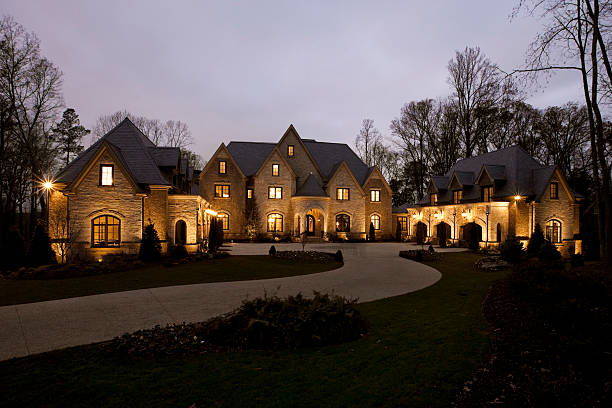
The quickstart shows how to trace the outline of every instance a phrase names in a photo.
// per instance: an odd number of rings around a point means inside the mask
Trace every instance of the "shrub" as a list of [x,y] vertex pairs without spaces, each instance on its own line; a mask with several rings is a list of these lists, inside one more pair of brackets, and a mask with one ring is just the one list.
[[172,258],[179,259],[183,259],[187,257],[188,253],[184,245],[176,245],[171,247],[171,249],[170,253]]
[[26,252],[25,251],[25,244],[22,234],[15,228],[11,227],[8,231],[6,240],[0,252],[4,264],[0,269],[7,269],[9,270],[17,268],[24,265]]
[[222,246],[224,238],[223,227],[222,222],[215,217],[212,217],[209,229],[208,248],[210,252],[215,252]]
[[40,223],[36,226],[28,254],[28,263],[32,266],[38,266],[43,265],[56,264],[57,262],[56,254],[51,247],[50,238],[44,226]]
[[400,242],[402,241],[402,233],[401,224],[398,219],[396,226],[396,230],[395,234],[396,236],[396,240]]
[[370,241],[374,241],[376,240],[375,233],[375,228],[372,222],[370,223],[369,232],[369,239]]
[[561,255],[554,244],[547,240],[545,240],[538,254],[538,258],[542,261],[554,261],[560,259]]
[[433,246],[433,245],[430,244],[428,248],[428,251],[431,252],[435,252],[435,250]]
[[341,250],[337,250],[337,251],[334,256],[336,261],[342,263],[343,263],[343,254]]
[[514,236],[508,236],[502,245],[500,250],[501,258],[510,263],[516,263],[520,261],[523,253],[523,244]]
[[149,223],[145,228],[143,233],[143,237],[140,245],[139,252],[139,258],[144,261],[154,261],[159,259],[161,255],[161,242],[158,235],[153,223]]
[[429,250],[418,249],[416,250],[408,250],[399,252],[399,256],[408,259],[413,260],[418,262],[427,261],[433,261],[439,259],[440,254]]
[[531,257],[539,256],[538,255],[542,246],[545,242],[545,240],[542,229],[540,224],[536,224],[533,233],[530,238],[527,247],[527,255]]
[[272,245],[269,250],[269,255],[271,256],[275,256],[277,251],[274,245]]

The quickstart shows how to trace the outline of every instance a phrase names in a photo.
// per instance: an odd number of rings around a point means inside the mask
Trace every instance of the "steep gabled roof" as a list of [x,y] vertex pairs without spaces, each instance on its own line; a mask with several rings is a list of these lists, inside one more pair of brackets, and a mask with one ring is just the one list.
[[180,153],[180,149],[177,147],[149,147],[149,152],[159,167],[176,167],[179,161]]
[[276,145],[276,143],[254,142],[242,142],[232,141],[226,147],[245,176],[249,177],[255,174],[270,154]]
[[302,141],[309,151],[326,178],[330,179],[342,161],[346,162],[347,165],[361,186],[365,182],[369,174],[368,167],[355,153],[347,144],[339,143],[318,142],[310,139],[303,139]]
[[162,175],[155,160],[151,154],[149,148],[157,148],[127,117],[119,124],[96,142],[65,168],[57,177],[57,181],[68,184],[73,182],[81,173],[90,161],[102,147],[104,143],[112,147],[113,151],[137,184],[160,185],[169,185],[169,183]]
[[302,196],[323,197],[328,196],[313,174],[310,174],[300,188],[296,192],[295,196]]

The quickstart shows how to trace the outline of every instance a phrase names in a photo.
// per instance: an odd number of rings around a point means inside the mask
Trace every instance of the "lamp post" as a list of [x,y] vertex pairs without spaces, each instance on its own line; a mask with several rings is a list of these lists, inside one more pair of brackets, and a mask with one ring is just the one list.
[[486,236],[486,248],[488,248],[489,229],[489,221],[490,207],[488,204],[485,209],[486,219],[486,229],[487,227]]

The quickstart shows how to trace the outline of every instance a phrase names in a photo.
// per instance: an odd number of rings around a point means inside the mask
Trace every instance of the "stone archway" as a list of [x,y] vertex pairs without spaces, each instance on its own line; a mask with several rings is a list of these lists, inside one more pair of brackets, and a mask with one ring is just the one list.
[[446,247],[446,241],[450,239],[451,237],[451,227],[450,225],[443,221],[436,225],[436,236],[438,239],[438,244],[442,247]]
[[320,209],[314,208],[307,211],[304,217],[304,232],[306,232],[308,236],[319,238],[324,236],[325,231],[324,224],[324,214]]
[[466,224],[461,227],[461,234],[462,238],[467,244],[470,248],[474,249],[478,249],[479,244],[482,240],[482,230],[483,230],[481,226],[475,222],[471,222]]

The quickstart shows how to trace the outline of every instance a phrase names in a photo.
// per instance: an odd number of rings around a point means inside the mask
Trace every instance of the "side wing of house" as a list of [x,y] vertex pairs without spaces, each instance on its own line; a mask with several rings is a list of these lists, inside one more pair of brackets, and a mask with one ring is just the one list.
[[376,228],[377,237],[382,238],[390,238],[394,236],[395,232],[395,224],[392,218],[392,191],[378,168],[374,168],[367,179],[363,186],[365,194],[365,217],[368,229],[371,222]]
[[327,184],[326,190],[330,197],[328,215],[328,232],[334,232],[342,233],[342,226],[347,220],[345,216],[349,216],[350,230],[351,236],[364,238],[368,232],[370,220],[366,220],[365,195],[363,190],[344,161],[342,162],[332,176]]

